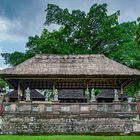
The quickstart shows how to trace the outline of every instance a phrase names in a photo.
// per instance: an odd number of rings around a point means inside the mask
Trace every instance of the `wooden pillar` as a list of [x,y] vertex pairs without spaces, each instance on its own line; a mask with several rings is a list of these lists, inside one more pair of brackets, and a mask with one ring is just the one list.
[[123,101],[123,85],[121,83],[121,101]]
[[18,103],[20,100],[20,81],[18,81],[18,92],[17,90],[18,98]]
[[53,87],[52,91],[53,95],[53,100],[54,100],[55,88],[55,82],[53,80]]
[[21,93],[22,97],[21,99],[22,101],[25,95],[25,88],[24,83],[25,82],[21,81]]
[[17,90],[18,96],[18,102],[21,101],[21,97],[22,98],[24,93],[23,84],[21,80],[19,80],[18,83],[18,92]]
[[86,80],[84,80],[83,88],[84,92],[84,102],[86,102],[86,96],[85,92],[86,88]]
[[86,93],[85,91],[87,98],[88,103],[90,100],[90,95],[89,91],[88,80],[86,83]]

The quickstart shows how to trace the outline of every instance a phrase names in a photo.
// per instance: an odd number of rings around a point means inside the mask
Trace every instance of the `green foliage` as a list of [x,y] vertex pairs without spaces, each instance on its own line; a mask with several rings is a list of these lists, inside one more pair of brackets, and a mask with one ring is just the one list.
[[129,84],[131,85],[124,89],[126,90],[123,90],[131,96],[136,97],[138,92],[140,89],[140,80],[137,80],[135,81],[131,84]]
[[139,47],[140,45],[140,17],[137,18],[138,24],[136,32],[136,41]]
[[[57,6],[52,4],[48,4],[46,11],[46,18],[45,25],[56,24],[60,26],[60,29],[50,32],[45,28],[42,32],[40,36],[36,35],[32,37],[29,37],[28,41],[26,45],[26,49],[25,53],[18,52],[1,54],[5,58],[5,63],[14,66],[33,56],[37,54],[43,53],[52,54],[97,54],[102,53],[106,55],[106,56],[130,67],[140,69],[140,23],[138,18],[138,22],[125,22],[120,24],[118,21],[119,11],[116,12],[108,16],[107,8],[107,4],[95,4],[90,8],[89,12],[85,13],[84,11],[76,10],[72,10],[70,13],[68,9],[62,9]],[[139,81],[135,81],[137,82],[126,89],[125,89],[130,95],[135,94],[140,88]]]
[[118,28],[116,33],[119,34],[121,39],[120,40],[120,45],[113,47],[112,50],[108,51],[110,52],[105,54],[112,59],[116,60],[117,61],[130,67],[140,69],[139,65],[140,61],[139,62],[140,58],[140,51],[139,51],[140,49],[136,42],[135,43],[135,38],[136,26],[137,28],[136,22],[128,22],[120,24],[117,28]]
[[10,65],[14,66],[21,63],[22,62],[26,59],[25,54],[21,52],[15,52],[13,53],[9,54],[11,53],[7,53],[1,54],[3,58],[4,56],[5,62],[6,64],[10,64]]
[[0,88],[6,88],[7,84],[4,80],[0,79]]
[[68,9],[64,9],[64,10],[55,5],[51,4],[49,4],[47,9],[46,10],[47,13],[46,18],[46,22],[44,22],[48,25],[52,24],[52,23],[60,25],[63,27],[63,39],[62,37],[64,43],[65,42],[69,44],[69,46],[74,54],[95,53],[101,53],[105,52],[111,47],[118,44],[119,38],[119,36],[116,36],[116,27],[118,24],[118,20],[119,11],[111,15],[107,15],[107,4],[95,4],[92,6],[87,14],[85,12],[78,10],[74,10],[70,13]]

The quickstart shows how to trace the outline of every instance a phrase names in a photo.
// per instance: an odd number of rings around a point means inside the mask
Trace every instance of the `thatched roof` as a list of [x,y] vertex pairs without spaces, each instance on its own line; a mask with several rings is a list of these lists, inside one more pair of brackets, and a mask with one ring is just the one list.
[[37,55],[30,59],[29,59],[22,63],[12,68],[8,68],[0,71],[0,75],[1,77],[10,76],[34,76],[32,75],[41,76],[53,76],[51,75],[64,76],[66,75],[71,76],[73,75],[78,76],[83,75],[88,76],[86,75],[93,76],[99,76],[97,77],[106,76],[111,76],[116,77],[114,76],[135,77],[140,77],[140,71],[128,67],[112,60],[108,58],[103,55],[53,55],[43,54],[41,55]]
[[[102,91],[102,92],[96,96],[97,101],[99,98],[102,99],[100,98],[105,99],[114,99],[114,90],[110,89],[105,89],[103,90]],[[129,97],[128,94],[124,93],[123,92],[122,97],[123,99],[127,99]],[[122,91],[118,90],[118,98],[121,99],[121,92]]]
[[[36,90],[32,89],[34,90],[31,90],[30,97],[31,95],[31,99],[45,99],[45,98],[41,93]],[[6,97],[13,98],[17,99],[18,97],[18,95],[17,90],[12,90],[14,91],[9,92],[4,96]]]
[[86,97],[84,95],[84,91],[81,89],[62,89],[64,90],[60,90],[58,96],[58,97],[60,100],[63,99],[86,99]]

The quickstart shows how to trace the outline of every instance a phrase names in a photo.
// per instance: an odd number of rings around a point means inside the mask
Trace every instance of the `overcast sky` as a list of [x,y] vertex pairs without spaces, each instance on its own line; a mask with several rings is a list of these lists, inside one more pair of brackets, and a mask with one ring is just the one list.
[[[39,35],[44,27],[43,23],[45,22],[45,14],[44,10],[46,9],[48,3],[52,3],[57,5],[61,7],[62,8],[68,8],[69,10],[76,9],[80,9],[87,12],[92,5],[96,3],[107,3],[108,5],[108,13],[110,14],[118,10],[120,10],[120,14],[119,21],[121,22],[132,21],[138,19],[136,18],[140,16],[140,0],[0,0],[0,53],[6,52],[23,51],[25,50],[25,45],[27,41],[28,36],[33,36],[37,33]],[[4,68],[5,67],[3,58],[1,56],[0,58],[0,68]],[[49,29],[53,29],[55,27],[51,26],[50,25]]]

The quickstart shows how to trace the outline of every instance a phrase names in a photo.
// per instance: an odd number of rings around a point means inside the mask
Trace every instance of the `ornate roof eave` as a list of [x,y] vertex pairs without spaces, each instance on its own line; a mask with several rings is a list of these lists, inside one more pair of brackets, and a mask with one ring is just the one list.
[[31,74],[33,75],[29,74],[31,75],[25,74],[21,75],[17,74],[2,74],[4,75],[0,75],[1,78],[6,79],[64,79],[66,78],[71,79],[75,78],[76,79],[105,79],[103,78],[108,79],[140,79],[140,75],[81,75],[83,74],[79,75],[44,75],[46,74],[42,75],[37,75]]

